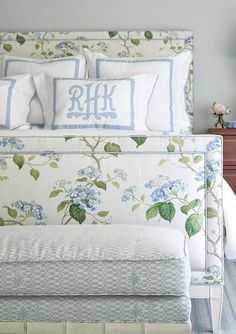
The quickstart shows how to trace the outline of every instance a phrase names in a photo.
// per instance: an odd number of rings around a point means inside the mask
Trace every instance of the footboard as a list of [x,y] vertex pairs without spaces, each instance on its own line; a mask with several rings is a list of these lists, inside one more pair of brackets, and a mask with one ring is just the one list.
[[192,284],[208,283],[213,284],[222,284],[223,277],[222,222],[222,144],[221,137],[207,135],[181,136],[151,136],[147,135],[125,136],[68,136],[56,135],[34,135],[0,136],[0,226],[10,225],[75,224],[156,224],[183,230],[189,243],[192,272]]

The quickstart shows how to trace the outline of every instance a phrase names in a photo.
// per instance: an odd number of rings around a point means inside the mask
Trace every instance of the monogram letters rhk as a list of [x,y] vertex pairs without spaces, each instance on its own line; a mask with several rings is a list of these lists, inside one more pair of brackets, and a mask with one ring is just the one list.
[[70,118],[77,118],[82,117],[83,120],[87,120],[92,116],[99,120],[103,118],[117,118],[116,109],[113,104],[113,95],[116,88],[116,84],[110,87],[106,84],[96,83],[92,83],[84,86],[78,85],[74,85],[70,87],[68,92],[70,97],[71,104],[68,110],[67,117]]

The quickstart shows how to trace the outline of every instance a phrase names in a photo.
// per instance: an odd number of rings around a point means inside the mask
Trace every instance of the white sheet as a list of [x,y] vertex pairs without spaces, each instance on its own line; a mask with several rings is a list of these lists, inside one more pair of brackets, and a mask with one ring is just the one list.
[[225,252],[225,257],[230,260],[236,260],[236,215],[234,211],[236,207],[236,197],[233,191],[227,182],[224,179],[223,184],[223,199],[224,219],[224,223],[226,234],[224,246]]

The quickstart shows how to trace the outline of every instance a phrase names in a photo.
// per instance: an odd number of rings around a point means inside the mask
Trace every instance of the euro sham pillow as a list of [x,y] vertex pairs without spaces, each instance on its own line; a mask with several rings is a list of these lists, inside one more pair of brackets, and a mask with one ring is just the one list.
[[142,73],[146,73],[158,75],[158,84],[155,88],[150,101],[146,124],[149,129],[154,131],[183,133],[192,133],[191,124],[186,110],[185,95],[185,87],[189,72],[189,68],[192,61],[192,54],[191,50],[186,50],[179,54],[171,57],[143,58],[109,58],[103,54],[91,52],[90,50],[84,49],[85,55],[87,59],[89,77],[96,78],[108,78],[134,75]]
[[[115,79],[75,79],[53,78],[53,105],[52,107],[54,116],[51,129],[74,129],[78,128],[83,129],[93,128],[98,129],[105,129],[128,130],[146,131],[145,121],[147,110],[149,100],[157,80],[157,76],[143,74],[137,76]],[[45,75],[45,79],[50,84],[51,80]]]
[[35,81],[35,76],[40,74],[45,73],[53,77],[81,78],[84,78],[86,73],[86,61],[84,55],[80,55],[75,57],[72,56],[63,58],[48,59],[36,59],[19,57],[9,56],[3,56],[3,76],[9,76],[28,73],[32,76],[36,89],[36,95],[32,100],[30,106],[31,110],[29,115],[28,122],[35,125],[42,125],[47,123],[47,119],[43,119],[45,114],[47,117],[47,112],[43,113],[42,107],[38,97],[40,91],[45,89],[45,87],[41,86],[41,82]]
[[30,75],[18,75],[20,76],[4,77],[0,77],[0,129],[6,129],[29,128],[30,124],[27,123],[27,119],[30,109],[30,102],[35,92],[34,85]]

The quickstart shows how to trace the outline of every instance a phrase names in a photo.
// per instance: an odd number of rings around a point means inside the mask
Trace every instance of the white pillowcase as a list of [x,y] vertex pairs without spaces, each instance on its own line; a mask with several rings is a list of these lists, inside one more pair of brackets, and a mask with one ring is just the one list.
[[[46,73],[53,77],[84,78],[86,73],[86,61],[84,55],[78,55],[80,56],[72,57],[58,58],[46,60],[44,59],[37,59],[8,56],[3,57],[3,76],[9,76],[28,73],[32,76],[35,84],[36,90],[36,94],[31,103],[31,111],[29,115],[28,122],[37,125],[41,125],[48,122],[43,116],[43,110],[38,98],[40,91],[45,89],[45,87],[41,86],[41,81],[35,81],[35,76],[42,73]],[[44,116],[47,115],[46,110],[44,110]]]
[[148,128],[154,131],[182,133],[191,133],[191,124],[186,110],[185,97],[185,87],[188,76],[190,66],[192,59],[192,54],[191,50],[187,50],[173,57],[161,57],[149,59],[145,58],[109,58],[102,54],[94,53],[87,49],[84,49],[88,65],[89,76],[99,78],[110,78],[135,75],[142,73],[158,74],[158,84],[154,90],[149,106],[149,110],[146,122]]
[[[76,129],[74,128],[86,129],[90,128],[101,129],[132,130],[143,131],[147,130],[145,124],[145,120],[149,100],[157,80],[157,76],[144,74],[131,77],[116,79],[75,79],[53,78],[53,107],[54,117],[52,125],[52,129]],[[52,79],[44,74],[45,79],[50,85]],[[45,103],[42,100],[42,105]]]
[[0,80],[0,129],[14,129],[22,127],[28,128],[31,126],[27,123],[27,119],[30,109],[30,102],[35,92],[35,88],[30,75],[18,75],[20,76],[6,77],[1,77]]

